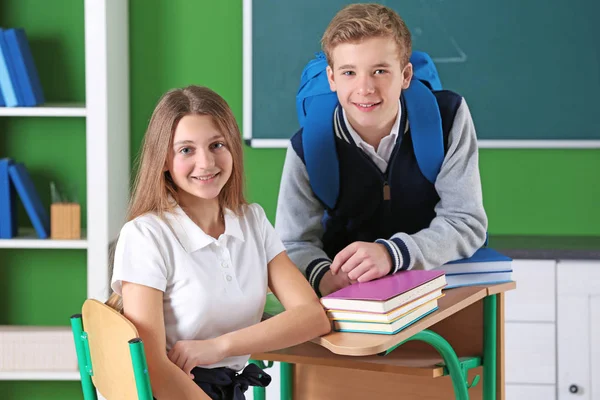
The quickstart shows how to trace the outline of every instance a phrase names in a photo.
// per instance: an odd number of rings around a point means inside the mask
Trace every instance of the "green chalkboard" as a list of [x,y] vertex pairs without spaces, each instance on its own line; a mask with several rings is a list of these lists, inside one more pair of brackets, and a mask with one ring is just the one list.
[[[404,18],[413,36],[413,48],[429,52],[437,65],[443,86],[464,96],[469,104],[480,140],[512,142],[519,141],[548,141],[600,143],[600,46],[600,24],[596,21],[600,13],[600,2],[596,0],[515,0],[493,1],[469,0],[391,0],[379,2],[394,9]],[[245,76],[246,83],[244,136],[253,147],[280,147],[299,129],[296,115],[295,96],[303,67],[320,49],[320,38],[329,21],[339,9],[350,2],[339,0],[245,0],[246,19],[251,14],[251,26],[246,23],[245,34]]]

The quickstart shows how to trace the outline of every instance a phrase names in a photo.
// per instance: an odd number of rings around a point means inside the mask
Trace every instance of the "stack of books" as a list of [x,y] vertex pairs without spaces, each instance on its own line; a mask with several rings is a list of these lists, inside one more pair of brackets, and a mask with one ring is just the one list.
[[401,272],[368,282],[354,284],[337,291],[321,298],[321,302],[325,309],[335,331],[381,334],[395,334],[436,310],[438,306],[437,300],[443,296],[442,290],[446,285],[446,278],[443,271],[434,271],[412,270]]
[[512,281],[512,259],[491,248],[485,247],[476,251],[474,255],[468,258],[454,261],[447,263],[436,269],[445,272],[447,283],[447,288],[453,288],[467,286],[497,284]]
[[25,31],[21,28],[4,29],[0,28],[0,106],[13,107],[31,107],[43,104],[45,100],[38,74],[30,49],[27,37]]

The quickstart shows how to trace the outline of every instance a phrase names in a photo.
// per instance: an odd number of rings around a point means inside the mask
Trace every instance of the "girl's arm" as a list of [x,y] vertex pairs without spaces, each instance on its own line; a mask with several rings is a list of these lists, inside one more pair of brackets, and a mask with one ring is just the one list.
[[166,337],[163,313],[163,293],[156,289],[141,285],[124,281],[122,287],[122,294],[125,317],[135,325],[144,344],[153,395],[159,400],[202,399],[200,400],[210,399],[196,384],[191,378],[167,358],[166,349]]
[[221,342],[227,356],[233,356],[264,352],[280,349],[296,345],[325,334],[331,330],[331,325],[316,295],[302,274],[291,261],[284,251],[272,259],[268,266],[269,287],[287,310],[256,325],[220,336],[217,340]]

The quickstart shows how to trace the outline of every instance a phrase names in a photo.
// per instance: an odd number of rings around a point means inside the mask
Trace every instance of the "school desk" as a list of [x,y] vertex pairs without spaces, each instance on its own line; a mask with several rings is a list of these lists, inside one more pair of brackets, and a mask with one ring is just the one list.
[[[264,367],[264,361],[281,361],[281,400],[305,400],[424,399],[465,399],[504,400],[504,293],[517,287],[515,282],[496,285],[467,287],[445,290],[445,296],[438,301],[438,310],[395,335],[382,335],[334,332],[300,345],[277,351],[253,354],[251,358]],[[264,399],[264,392],[256,390],[255,400]]]

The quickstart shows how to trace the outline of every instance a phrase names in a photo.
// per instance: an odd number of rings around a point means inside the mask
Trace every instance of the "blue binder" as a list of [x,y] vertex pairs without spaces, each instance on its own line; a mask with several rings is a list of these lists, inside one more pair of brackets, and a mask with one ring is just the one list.
[[39,238],[44,239],[49,237],[50,227],[50,221],[48,213],[41,201],[33,183],[25,167],[22,163],[16,163],[8,167],[9,171],[10,179],[14,186],[21,200],[33,226]]
[[15,107],[23,104],[22,96],[18,85],[15,66],[10,55],[9,47],[5,39],[5,30],[0,28],[0,88],[4,101],[4,105],[8,107]]
[[7,158],[3,159],[0,159],[0,239],[9,239],[17,235],[17,223],[16,200],[16,194],[13,186],[10,181],[9,174],[9,166],[12,165],[12,160]]
[[23,101],[22,105],[30,107],[44,103],[44,98],[36,67],[32,56],[24,28],[12,28],[4,31],[4,38],[9,50],[10,55],[16,72],[17,84],[21,92]]

